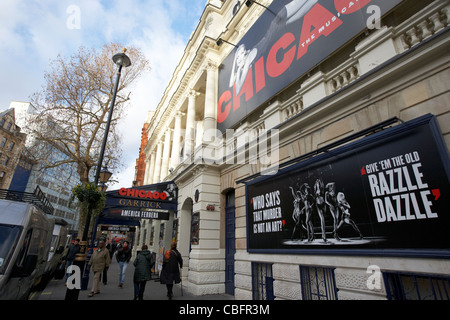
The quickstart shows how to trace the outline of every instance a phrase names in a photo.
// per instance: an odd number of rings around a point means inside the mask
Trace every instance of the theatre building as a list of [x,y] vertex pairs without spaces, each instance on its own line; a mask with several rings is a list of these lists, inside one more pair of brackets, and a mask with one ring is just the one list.
[[[188,42],[184,53],[149,123],[146,133],[144,186],[158,186],[163,189],[153,192],[123,191],[129,198],[160,196],[169,187],[174,202],[168,215],[154,207],[140,222],[135,245],[150,244],[150,251],[159,252],[175,238],[185,263],[182,273],[183,288],[197,295],[227,293],[238,299],[301,299],[305,300],[392,299],[450,299],[450,167],[449,162],[450,130],[450,1],[446,0],[293,0],[227,1],[210,0]],[[149,203],[136,199],[127,203],[137,206],[129,215],[149,210],[138,205]]]

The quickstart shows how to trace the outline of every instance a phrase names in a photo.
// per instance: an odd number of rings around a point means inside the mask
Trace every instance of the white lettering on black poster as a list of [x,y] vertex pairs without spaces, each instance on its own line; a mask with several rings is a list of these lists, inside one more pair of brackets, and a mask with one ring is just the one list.
[[431,190],[423,173],[423,169],[419,153],[416,151],[406,154],[393,157],[363,166],[361,170],[361,175],[367,175],[376,215],[378,223],[423,219],[427,219],[438,218],[438,214],[432,210],[433,205],[432,200],[437,200],[441,194],[438,189]]
[[282,220],[282,215],[280,195],[280,190],[275,191],[256,196],[251,199],[251,204],[253,207],[253,233],[256,234],[278,232],[282,231],[285,224],[285,220]]

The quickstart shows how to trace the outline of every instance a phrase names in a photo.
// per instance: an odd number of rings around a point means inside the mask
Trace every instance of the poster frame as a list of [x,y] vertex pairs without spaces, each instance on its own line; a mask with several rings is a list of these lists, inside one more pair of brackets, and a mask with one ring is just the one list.
[[357,248],[328,248],[324,247],[320,248],[284,248],[270,249],[250,248],[251,226],[248,196],[248,187],[254,184],[263,182],[289,175],[290,173],[304,169],[324,160],[331,159],[347,152],[379,141],[380,140],[388,139],[394,135],[400,135],[421,126],[428,125],[433,138],[439,153],[437,156],[442,165],[447,177],[442,178],[450,182],[450,162],[449,153],[441,132],[438,122],[435,116],[431,114],[426,115],[384,130],[350,143],[308,159],[279,170],[278,174],[271,176],[261,176],[245,183],[246,225],[247,252],[261,254],[302,255],[353,256],[373,256],[396,257],[439,258],[437,259],[450,259],[450,249],[405,249]]

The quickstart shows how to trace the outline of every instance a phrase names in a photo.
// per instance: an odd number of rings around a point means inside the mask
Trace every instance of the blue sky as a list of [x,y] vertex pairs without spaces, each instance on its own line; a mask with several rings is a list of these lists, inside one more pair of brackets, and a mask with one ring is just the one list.
[[206,4],[207,0],[51,0],[1,0],[0,5],[0,60],[2,64],[0,75],[0,111],[8,108],[11,101],[29,101],[32,94],[40,90],[44,83],[44,72],[49,69],[49,62],[59,54],[68,57],[82,46],[89,48],[99,48],[104,44],[112,41],[140,47],[150,62],[152,70],[141,78],[134,89],[130,106],[120,129],[124,133],[122,162],[124,167],[121,171],[113,173],[120,183],[111,187],[131,186],[134,175],[135,160],[138,156],[141,130],[148,111],[155,109],[182,55],[190,35],[195,29]]

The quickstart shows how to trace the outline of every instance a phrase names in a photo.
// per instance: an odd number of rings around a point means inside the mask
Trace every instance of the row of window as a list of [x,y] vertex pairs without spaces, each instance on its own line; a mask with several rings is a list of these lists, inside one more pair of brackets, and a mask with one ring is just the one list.
[[[0,148],[4,148],[5,144],[6,146],[7,138],[5,137],[4,136],[0,142]],[[12,151],[15,145],[15,143],[14,142],[10,142],[8,149],[8,151]]]
[[[36,184],[42,187],[48,188],[63,195],[67,197],[71,196],[71,193],[68,192],[66,188],[62,187],[56,182],[50,182],[45,180],[41,177],[37,177],[36,180]],[[66,204],[58,203],[62,205],[69,206]],[[53,201],[56,202],[56,201],[57,200]]]
[[75,220],[76,218],[75,214],[62,210],[58,209],[55,209],[54,211],[54,215],[59,217],[64,218],[71,220]]
[[49,194],[46,195],[47,198],[51,203],[58,204],[65,207],[69,207],[69,201],[65,199],[57,197],[57,196]]
[[[387,272],[383,272],[384,281],[388,300],[450,300],[450,277]],[[307,266],[300,266],[301,291],[303,300],[338,300],[337,289],[334,273],[334,268],[315,267]],[[260,263],[252,263],[253,300],[275,300],[273,284],[272,264]]]
[[[3,117],[1,120],[0,118],[0,128],[3,128],[6,121]],[[8,122],[5,129],[8,131],[10,131],[11,127],[12,127],[12,123]]]
[[[7,156],[4,157],[4,158],[0,163],[1,164],[4,166],[7,166],[9,162],[10,158]],[[0,156],[1,158],[2,154],[0,151]]]

